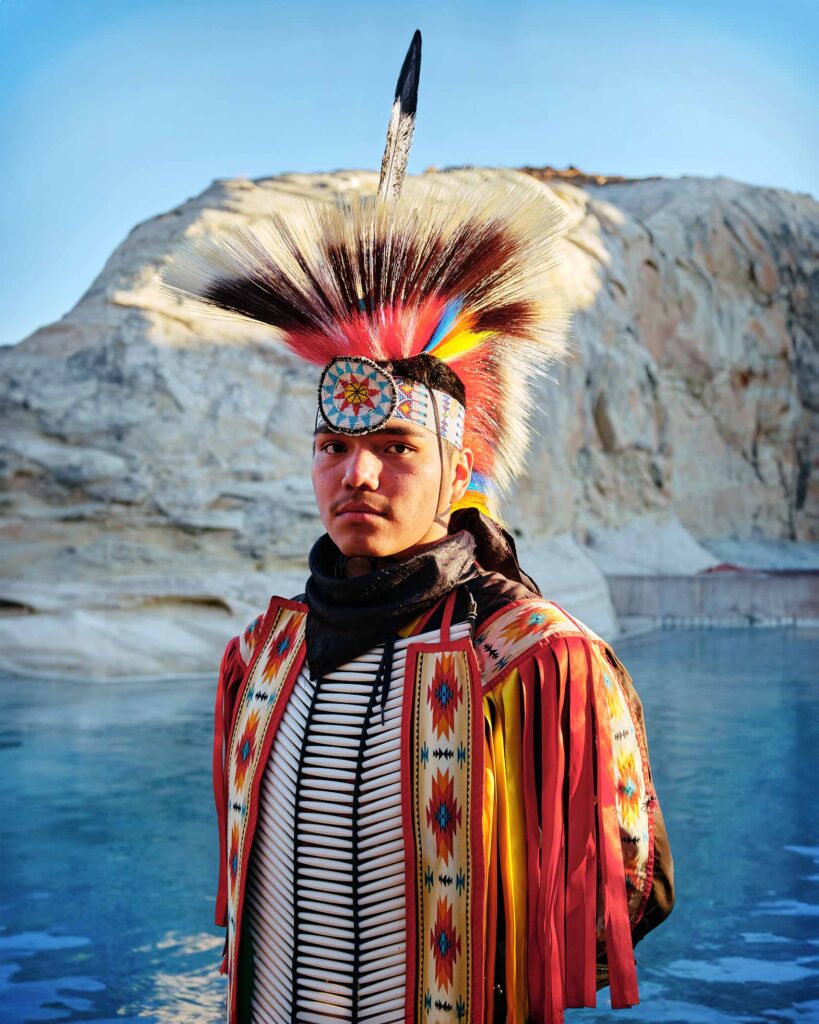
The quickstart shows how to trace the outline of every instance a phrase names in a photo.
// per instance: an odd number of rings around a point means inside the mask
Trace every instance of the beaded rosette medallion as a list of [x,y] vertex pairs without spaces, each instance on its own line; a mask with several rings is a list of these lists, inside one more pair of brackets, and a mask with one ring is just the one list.
[[369,433],[383,428],[389,419],[413,422],[437,434],[460,450],[463,446],[465,410],[462,404],[446,393],[412,380],[395,376],[367,357],[338,357],[328,364],[321,375],[318,391],[318,404],[320,415],[329,428],[335,432],[353,436]]

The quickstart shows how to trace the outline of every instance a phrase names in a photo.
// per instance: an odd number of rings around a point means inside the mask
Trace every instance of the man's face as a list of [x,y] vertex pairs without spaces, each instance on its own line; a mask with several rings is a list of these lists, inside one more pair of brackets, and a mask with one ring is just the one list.
[[431,431],[405,421],[390,420],[381,431],[352,437],[334,433],[328,427],[320,426],[314,437],[312,480],[321,519],[332,540],[345,556],[386,557],[409,554],[414,549],[446,536],[449,506],[462,495],[468,482],[472,463],[471,451],[465,450],[452,459],[444,452],[442,466],[437,437]]

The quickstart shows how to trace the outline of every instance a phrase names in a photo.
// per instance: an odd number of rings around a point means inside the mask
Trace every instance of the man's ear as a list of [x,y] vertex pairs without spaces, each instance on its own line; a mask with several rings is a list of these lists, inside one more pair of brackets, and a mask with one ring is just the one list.
[[453,456],[451,476],[452,485],[451,504],[454,504],[462,498],[468,487],[470,481],[474,459],[472,449],[464,448]]

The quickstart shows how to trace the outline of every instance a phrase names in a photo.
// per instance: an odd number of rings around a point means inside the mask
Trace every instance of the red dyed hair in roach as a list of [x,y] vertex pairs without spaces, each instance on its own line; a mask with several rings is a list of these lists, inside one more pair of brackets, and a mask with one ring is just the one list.
[[555,243],[564,225],[561,206],[546,186],[516,173],[455,172],[407,182],[399,197],[392,200],[354,194],[337,203],[311,203],[285,218],[278,213],[258,225],[239,224],[218,236],[193,240],[177,254],[164,276],[168,289],[251,322],[269,325],[272,336],[303,359],[321,368],[337,356],[364,356],[379,362],[406,360],[423,354],[447,365],[464,385],[466,411],[464,445],[474,450],[476,488],[464,501],[494,514],[494,491],[506,489],[523,467],[528,441],[533,379],[564,351],[565,318],[558,288],[554,285]]

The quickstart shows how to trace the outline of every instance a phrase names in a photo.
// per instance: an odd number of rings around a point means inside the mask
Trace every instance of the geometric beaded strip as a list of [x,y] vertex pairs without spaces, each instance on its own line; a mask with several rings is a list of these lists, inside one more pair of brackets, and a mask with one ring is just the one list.
[[411,815],[418,856],[415,867],[415,891],[417,914],[416,947],[416,1019],[419,1023],[444,1020],[473,1021],[475,1012],[473,985],[479,994],[483,980],[475,978],[476,967],[480,965],[483,949],[474,949],[475,915],[482,902],[482,882],[475,878],[473,816],[481,811],[473,804],[479,791],[479,763],[472,739],[475,715],[482,716],[482,706],[474,708],[469,656],[463,644],[448,643],[436,648],[419,647],[414,670],[413,728],[414,746]]
[[228,1006],[232,1007],[233,991],[235,981],[233,967],[239,900],[243,887],[244,856],[248,823],[249,798],[257,771],[265,737],[285,681],[303,642],[306,617],[306,612],[279,607],[266,642],[256,661],[242,696],[229,751],[227,840],[228,860]]

